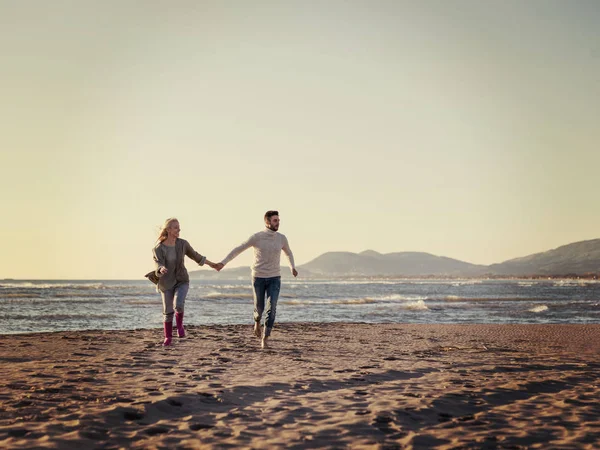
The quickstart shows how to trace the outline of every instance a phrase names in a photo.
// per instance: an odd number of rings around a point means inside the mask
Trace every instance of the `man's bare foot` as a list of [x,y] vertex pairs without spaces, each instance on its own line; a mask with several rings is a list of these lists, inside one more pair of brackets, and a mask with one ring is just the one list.
[[263,337],[261,343],[261,347],[262,349],[266,349],[269,348],[267,341],[268,337]]
[[262,336],[262,332],[261,327],[259,322],[255,322],[254,331],[255,336],[259,338]]

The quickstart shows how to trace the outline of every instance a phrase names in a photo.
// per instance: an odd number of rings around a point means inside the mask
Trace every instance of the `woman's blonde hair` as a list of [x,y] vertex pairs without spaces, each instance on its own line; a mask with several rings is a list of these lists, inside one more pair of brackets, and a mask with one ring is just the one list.
[[170,218],[166,220],[164,224],[161,228],[159,234],[159,238],[158,236],[157,242],[163,242],[167,239],[168,235],[168,229],[171,225],[174,222],[178,222],[178,218]]

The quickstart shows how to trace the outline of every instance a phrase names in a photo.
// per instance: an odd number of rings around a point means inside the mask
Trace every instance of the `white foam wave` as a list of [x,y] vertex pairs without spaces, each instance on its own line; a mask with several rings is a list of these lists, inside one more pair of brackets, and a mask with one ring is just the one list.
[[410,296],[398,294],[393,294],[391,295],[381,296],[375,297],[349,298],[316,299],[318,300],[308,299],[297,299],[281,302],[279,303],[294,305],[329,305],[333,304],[342,305],[357,305],[391,302],[398,302],[404,306],[409,305],[409,306],[418,304],[420,305],[424,305],[423,301],[429,298],[425,296]]
[[458,287],[466,285],[471,285],[480,284],[483,282],[480,280],[462,280],[460,281],[456,281],[452,282],[452,285],[456,287]]
[[340,305],[353,305],[368,304],[375,303],[375,300],[368,298],[360,298],[356,299],[343,299],[321,300],[304,300],[296,299],[281,301],[279,303],[287,305],[303,306],[306,305],[329,305],[333,304]]
[[382,296],[374,297],[370,297],[376,301],[407,301],[405,300],[411,301],[426,300],[429,298],[426,296],[407,295],[399,294],[393,294],[391,295]]
[[404,308],[410,310],[427,310],[429,309],[423,300],[417,300],[419,301],[412,302],[408,302],[403,305]]
[[570,287],[583,285],[585,284],[587,280],[558,280],[553,282],[553,285],[557,287]]
[[242,299],[253,298],[253,294],[228,293],[224,293],[216,291],[212,291],[202,296],[213,299]]
[[103,289],[105,286],[101,283],[38,283],[24,282],[22,283],[0,283],[0,288],[11,289],[63,289],[67,288],[74,289]]
[[307,280],[306,284],[313,285],[364,285],[368,284],[385,285],[427,285],[431,284],[442,285],[454,285],[458,286],[463,285],[470,285],[481,284],[486,280],[474,279],[455,280],[453,279],[367,279],[348,279],[344,280]]
[[548,310],[548,307],[545,305],[538,305],[528,310],[529,312],[540,313],[538,312],[543,312]]
[[224,290],[249,290],[253,288],[249,285],[245,284],[243,285],[199,285],[194,288],[201,289]]

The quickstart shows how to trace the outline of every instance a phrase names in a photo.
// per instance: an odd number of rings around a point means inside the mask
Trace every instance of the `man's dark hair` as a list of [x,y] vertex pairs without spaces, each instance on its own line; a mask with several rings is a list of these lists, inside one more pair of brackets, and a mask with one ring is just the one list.
[[270,210],[265,213],[264,218],[265,221],[269,221],[270,222],[271,217],[274,216],[278,216],[279,214],[279,212],[275,210]]

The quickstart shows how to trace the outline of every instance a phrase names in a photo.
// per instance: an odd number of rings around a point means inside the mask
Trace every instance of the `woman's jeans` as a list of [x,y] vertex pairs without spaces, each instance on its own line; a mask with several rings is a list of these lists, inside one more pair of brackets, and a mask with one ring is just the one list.
[[174,313],[174,310],[179,313],[183,313],[185,300],[189,289],[189,282],[182,283],[178,283],[171,289],[161,293],[163,308],[164,322],[172,322]]
[[269,336],[273,327],[275,320],[277,304],[281,285],[281,276],[266,278],[261,278],[253,277],[254,303],[254,322],[260,322],[265,306],[265,296],[266,298],[266,315],[264,335],[265,337]]

